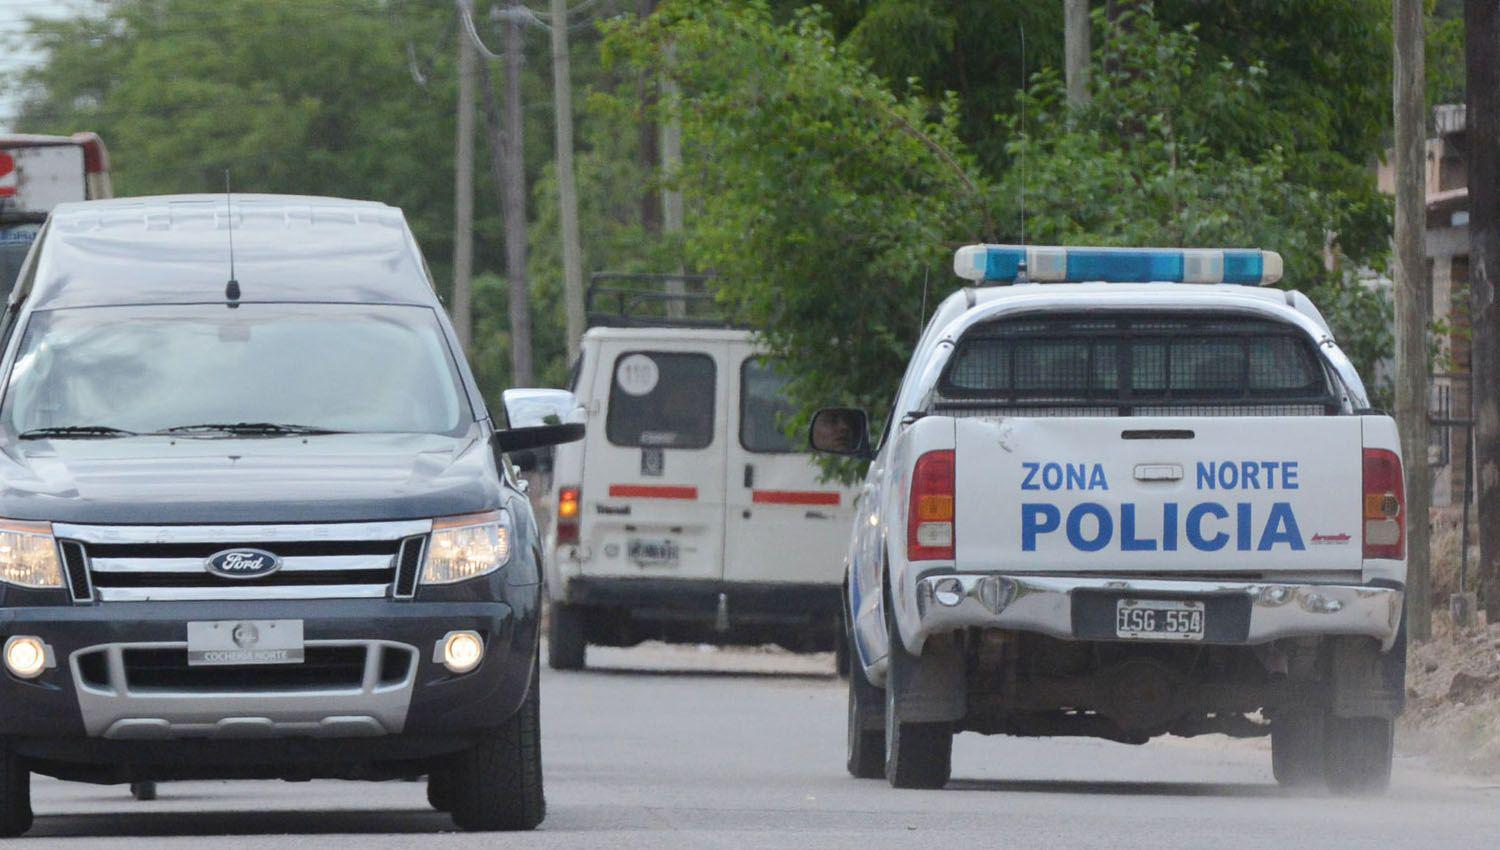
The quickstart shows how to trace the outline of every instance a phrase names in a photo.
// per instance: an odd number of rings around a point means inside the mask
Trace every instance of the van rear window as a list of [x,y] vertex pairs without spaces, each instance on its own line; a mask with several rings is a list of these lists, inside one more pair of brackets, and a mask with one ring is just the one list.
[[791,453],[804,450],[787,435],[783,425],[794,410],[784,391],[789,379],[777,372],[773,365],[752,357],[743,362],[741,378],[740,438],[742,446],[748,451],[759,453]]
[[961,340],[939,384],[940,406],[950,408],[1057,408],[1053,416],[1070,407],[1085,415],[1193,412],[1185,408],[1267,408],[1262,412],[1337,412],[1337,400],[1310,340],[1296,327],[1272,321],[1237,317],[1190,315],[1083,315],[1008,318],[975,327]]
[[627,352],[615,361],[606,420],[606,436],[612,444],[629,447],[646,446],[683,449],[705,448],[713,443],[717,378],[714,360],[710,356],[692,353]]

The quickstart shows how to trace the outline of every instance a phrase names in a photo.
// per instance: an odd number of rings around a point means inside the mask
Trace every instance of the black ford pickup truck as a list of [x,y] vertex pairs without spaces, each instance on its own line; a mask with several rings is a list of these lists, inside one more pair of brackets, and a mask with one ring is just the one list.
[[544,818],[537,675],[540,545],[535,519],[505,453],[579,438],[581,424],[507,428],[503,409],[488,413],[401,212],[383,204],[307,197],[246,195],[139,198],[58,206],[29,253],[0,324],[0,835],[18,835],[30,827],[29,774],[103,784],[201,778],[391,778],[427,775],[430,801],[468,829],[530,829]]

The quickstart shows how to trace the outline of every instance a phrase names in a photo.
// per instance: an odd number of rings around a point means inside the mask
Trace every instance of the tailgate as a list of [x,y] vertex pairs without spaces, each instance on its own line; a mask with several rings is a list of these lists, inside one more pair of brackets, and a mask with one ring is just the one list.
[[1292,571],[1358,571],[1362,565],[1361,542],[1362,443],[1360,418],[1337,416],[1241,417],[1141,417],[1109,418],[992,418],[956,420],[956,558],[959,569],[1009,569],[1021,572],[1268,574]]

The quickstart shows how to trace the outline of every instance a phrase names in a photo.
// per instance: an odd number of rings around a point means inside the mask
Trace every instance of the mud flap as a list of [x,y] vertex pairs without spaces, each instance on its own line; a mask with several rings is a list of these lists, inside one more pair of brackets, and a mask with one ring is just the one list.
[[1329,658],[1332,688],[1330,711],[1333,716],[1341,718],[1367,718],[1394,719],[1405,709],[1405,623],[1391,652],[1381,653],[1377,642],[1370,638],[1342,637],[1333,639]]
[[897,645],[899,638],[893,642],[888,688],[894,687],[898,715],[904,723],[953,722],[961,720],[967,712],[967,686],[966,667],[959,634],[952,633],[927,638],[920,656],[911,655]]

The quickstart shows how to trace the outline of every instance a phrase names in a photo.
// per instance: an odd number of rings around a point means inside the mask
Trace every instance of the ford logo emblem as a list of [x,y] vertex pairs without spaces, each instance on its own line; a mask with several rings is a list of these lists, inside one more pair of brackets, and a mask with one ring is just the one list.
[[274,554],[263,550],[248,548],[238,548],[218,552],[206,559],[205,567],[208,572],[222,577],[234,579],[245,579],[258,578],[275,572],[282,567],[282,560]]

